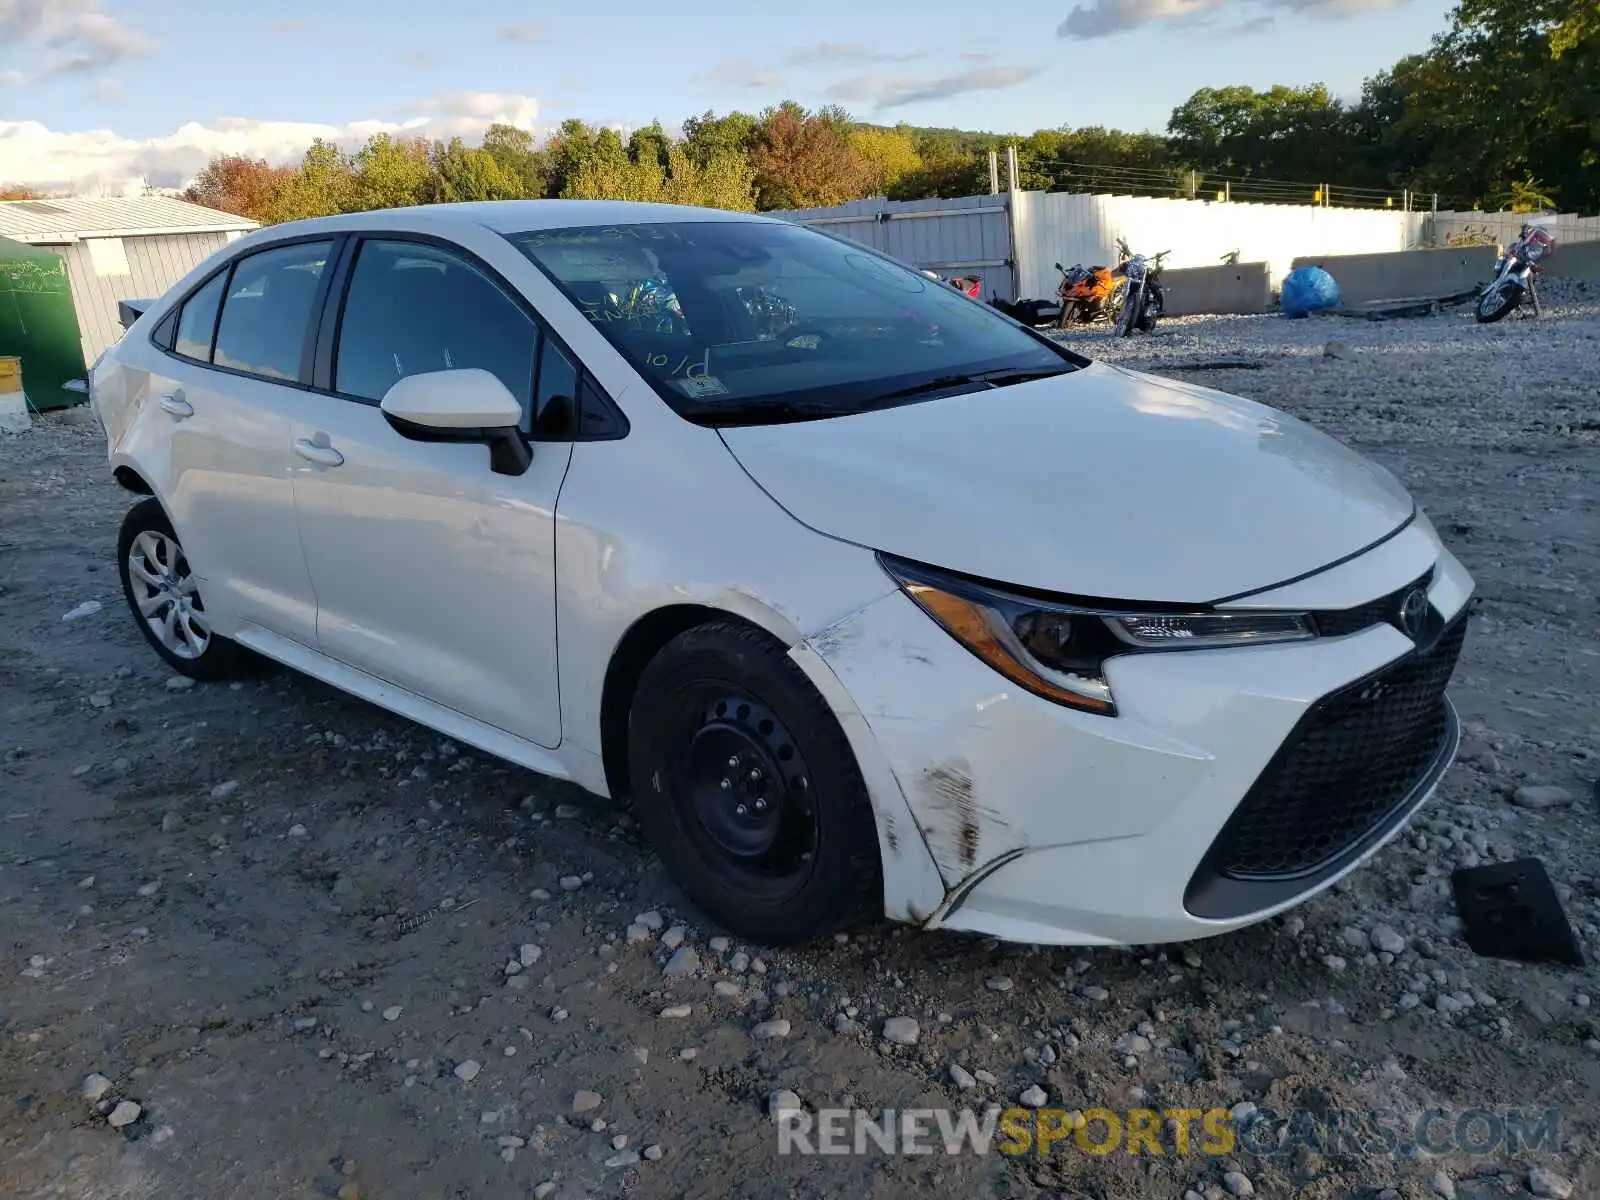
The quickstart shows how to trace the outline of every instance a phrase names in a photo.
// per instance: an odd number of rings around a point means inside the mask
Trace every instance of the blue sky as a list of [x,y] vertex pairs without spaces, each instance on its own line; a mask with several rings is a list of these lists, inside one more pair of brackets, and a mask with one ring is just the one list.
[[311,0],[0,0],[0,182],[94,177],[108,184],[117,170],[179,175],[221,147],[276,156],[308,129],[350,138],[381,127],[468,135],[496,116],[544,128],[570,116],[631,126],[659,117],[669,126],[704,109],[755,109],[790,96],[806,104],[844,103],[859,119],[1025,132],[1065,124],[1161,129],[1171,109],[1201,85],[1325,82],[1339,94],[1354,94],[1364,76],[1425,45],[1444,26],[1448,5],[1438,0],[1092,0],[1000,5],[941,0],[898,6],[819,0],[782,9],[732,0],[693,0],[616,6],[635,15],[602,16],[602,7],[535,0]]

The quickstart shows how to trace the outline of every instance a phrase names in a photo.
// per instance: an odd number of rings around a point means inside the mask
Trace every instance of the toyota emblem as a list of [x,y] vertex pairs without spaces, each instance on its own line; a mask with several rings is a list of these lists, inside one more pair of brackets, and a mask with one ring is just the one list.
[[1429,605],[1428,593],[1425,588],[1418,586],[1407,593],[1402,601],[1399,614],[1399,622],[1402,632],[1414,640],[1419,639],[1424,629]]

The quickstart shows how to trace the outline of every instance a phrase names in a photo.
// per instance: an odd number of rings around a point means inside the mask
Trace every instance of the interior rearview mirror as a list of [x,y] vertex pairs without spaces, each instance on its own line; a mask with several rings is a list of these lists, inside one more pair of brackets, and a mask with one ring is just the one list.
[[491,469],[500,474],[521,475],[532,462],[532,446],[519,427],[523,416],[522,405],[493,373],[475,367],[416,374],[397,381],[384,396],[379,406],[391,426],[407,439],[429,442],[483,443],[489,446]]

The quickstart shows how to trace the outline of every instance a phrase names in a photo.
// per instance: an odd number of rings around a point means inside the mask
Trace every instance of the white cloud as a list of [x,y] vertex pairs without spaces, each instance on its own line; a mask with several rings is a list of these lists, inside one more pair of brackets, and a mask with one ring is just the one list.
[[156,45],[151,40],[129,29],[115,18],[97,11],[85,11],[67,18],[65,28],[47,38],[47,43],[57,51],[46,70],[55,74],[80,74],[101,70],[132,56],[148,53]]
[[543,25],[537,22],[528,21],[514,24],[501,28],[498,32],[501,37],[510,41],[526,44],[532,44],[542,40],[545,31]]
[[797,48],[787,56],[787,61],[793,65],[805,67],[824,67],[857,66],[870,63],[906,62],[928,57],[927,53],[889,53],[873,51],[857,44],[845,43],[820,43]]
[[1034,66],[994,66],[978,68],[935,78],[917,78],[862,76],[843,80],[827,89],[829,98],[854,103],[872,102],[877,110],[946,99],[959,95],[982,91],[999,90],[1019,85],[1039,75],[1041,68]]
[[492,123],[501,122],[531,128],[540,108],[534,97],[509,93],[455,92],[428,99],[413,106],[413,115],[397,120],[358,120],[339,125],[226,117],[209,124],[190,122],[169,134],[145,139],[127,138],[110,130],[54,131],[35,121],[0,121],[0,160],[5,163],[3,183],[55,190],[119,192],[146,177],[157,187],[183,187],[215,156],[227,154],[260,158],[276,164],[296,162],[313,140],[319,137],[352,149],[377,132],[411,137],[476,139]]
[[154,42],[101,10],[95,0],[0,0],[0,49],[16,51],[19,47],[31,58],[36,58],[41,47],[45,52],[42,75],[46,77],[94,73],[156,48]]
[[709,84],[756,91],[775,91],[784,87],[784,75],[768,64],[749,58],[726,59],[715,65],[701,77],[702,81]]
[[[1229,0],[1092,0],[1074,6],[1057,30],[1058,37],[1088,39],[1122,33],[1145,25],[1206,19],[1226,7],[1240,7]],[[1407,0],[1258,0],[1251,6],[1259,10],[1285,9],[1317,17],[1341,18],[1364,12],[1396,7]],[[1244,35],[1260,32],[1267,27],[1268,17],[1259,16],[1243,20],[1224,31]]]
[[21,86],[27,79],[21,71],[9,69],[0,71],[0,88]]

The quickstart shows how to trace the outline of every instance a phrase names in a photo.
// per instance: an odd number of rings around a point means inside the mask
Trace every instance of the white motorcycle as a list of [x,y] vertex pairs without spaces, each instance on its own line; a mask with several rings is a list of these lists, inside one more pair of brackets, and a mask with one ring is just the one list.
[[1522,228],[1517,239],[1508,246],[1496,265],[1496,277],[1483,288],[1478,298],[1476,316],[1479,323],[1492,323],[1500,320],[1516,309],[1526,297],[1536,318],[1540,313],[1535,281],[1541,269],[1540,264],[1555,248],[1555,240],[1545,227],[1526,222]]

